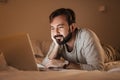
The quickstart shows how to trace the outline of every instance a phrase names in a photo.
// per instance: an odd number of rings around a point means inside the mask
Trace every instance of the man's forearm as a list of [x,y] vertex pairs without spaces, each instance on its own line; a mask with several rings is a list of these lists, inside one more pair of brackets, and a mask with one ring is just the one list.
[[49,60],[50,59],[54,59],[56,57],[59,47],[59,45],[54,45],[53,49],[52,49],[48,55]]
[[69,62],[69,63],[66,67],[66,69],[80,69],[80,64],[77,64]]

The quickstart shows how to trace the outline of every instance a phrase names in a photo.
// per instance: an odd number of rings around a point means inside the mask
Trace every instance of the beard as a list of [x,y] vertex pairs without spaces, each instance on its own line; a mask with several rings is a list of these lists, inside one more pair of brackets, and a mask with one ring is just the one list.
[[[68,42],[72,37],[72,32],[69,32],[67,36],[65,37],[62,35],[55,35],[54,37],[59,45],[62,45]],[[63,38],[62,42],[61,39],[57,39],[57,37],[59,37]]]

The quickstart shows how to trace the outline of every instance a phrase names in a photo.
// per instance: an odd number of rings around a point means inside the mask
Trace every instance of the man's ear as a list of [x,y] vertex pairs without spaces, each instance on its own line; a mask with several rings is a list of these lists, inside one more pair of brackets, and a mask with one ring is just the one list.
[[70,26],[71,33],[72,31],[73,33],[76,28],[76,24],[74,23],[73,22]]

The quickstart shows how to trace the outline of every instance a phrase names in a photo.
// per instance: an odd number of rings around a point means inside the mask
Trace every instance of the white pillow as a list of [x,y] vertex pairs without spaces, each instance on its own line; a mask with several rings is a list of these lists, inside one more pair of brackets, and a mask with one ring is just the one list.
[[40,42],[37,40],[32,40],[32,43],[33,49],[35,53],[34,55],[41,56],[39,57],[44,57],[44,56],[40,48]]
[[118,61],[116,61],[105,63],[105,69],[106,71],[116,68],[120,68],[120,60]]
[[44,55],[45,57],[47,53],[48,53],[49,49],[50,46],[52,41],[48,40],[44,40],[46,41],[41,41],[40,46],[41,50]]
[[8,68],[7,65],[6,61],[2,52],[0,52],[0,71],[5,70]]
[[17,71],[19,70],[11,66],[8,66],[6,61],[2,52],[0,52],[0,71]]
[[108,72],[113,72],[111,73],[116,72],[120,72],[120,67],[116,68],[114,68],[107,71]]

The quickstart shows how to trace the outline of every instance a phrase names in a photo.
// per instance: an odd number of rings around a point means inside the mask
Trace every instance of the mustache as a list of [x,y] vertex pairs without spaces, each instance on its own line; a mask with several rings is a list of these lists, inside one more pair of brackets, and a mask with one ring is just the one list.
[[63,35],[55,35],[54,38],[59,37],[63,37]]

